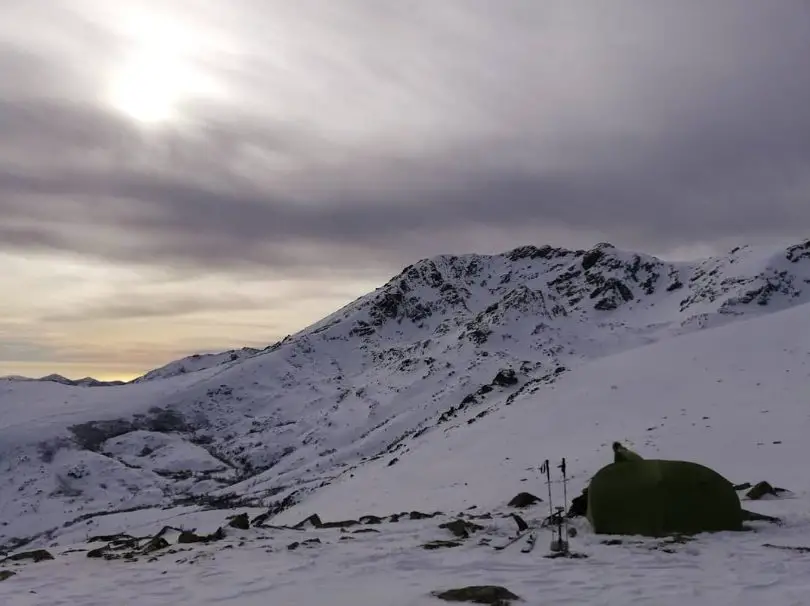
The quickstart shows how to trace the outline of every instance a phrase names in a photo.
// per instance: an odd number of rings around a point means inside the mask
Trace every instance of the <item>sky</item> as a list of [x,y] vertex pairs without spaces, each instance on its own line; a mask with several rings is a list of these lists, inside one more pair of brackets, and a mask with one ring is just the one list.
[[0,18],[0,374],[86,376],[127,379],[188,353],[270,344],[375,288],[410,263],[439,253],[498,253],[525,244],[586,248],[602,241],[671,258],[712,254],[746,242],[790,242],[806,236],[810,223],[810,2],[806,0],[612,0],[340,0],[2,0]]

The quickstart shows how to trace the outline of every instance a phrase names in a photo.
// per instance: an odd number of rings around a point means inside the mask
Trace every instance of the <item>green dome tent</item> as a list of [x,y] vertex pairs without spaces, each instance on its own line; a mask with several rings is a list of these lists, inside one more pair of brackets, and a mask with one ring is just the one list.
[[705,532],[742,530],[743,515],[739,498],[732,484],[720,474],[700,464],[685,461],[644,459],[632,452],[633,457],[617,456],[615,462],[604,467],[593,477],[588,488],[587,517],[596,534],[618,534],[657,537],[675,534],[691,534]]

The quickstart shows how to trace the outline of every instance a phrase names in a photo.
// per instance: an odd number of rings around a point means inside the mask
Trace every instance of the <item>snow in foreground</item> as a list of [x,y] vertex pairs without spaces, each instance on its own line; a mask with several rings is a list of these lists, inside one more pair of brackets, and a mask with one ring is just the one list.
[[[0,584],[0,605],[208,605],[436,605],[435,590],[486,584],[503,585],[530,604],[803,605],[810,603],[810,553],[765,546],[810,546],[809,442],[810,326],[807,304],[790,310],[654,344],[583,365],[535,393],[474,422],[413,441],[406,456],[390,467],[388,459],[368,463],[267,523],[293,525],[315,512],[326,521],[415,510],[445,513],[439,517],[359,527],[380,531],[355,534],[354,529],[228,529],[228,538],[208,545],[176,545],[162,551],[156,560],[108,561],[87,558],[85,541],[90,533],[126,531],[141,535],[155,532],[166,524],[210,533],[237,511],[151,510],[102,519],[64,535],[51,550],[56,559],[34,564],[0,566],[18,573]],[[626,537],[618,544],[604,544],[580,519],[572,548],[589,556],[580,560],[544,559],[551,534],[544,530],[533,553],[521,554],[519,544],[499,552],[491,548],[514,530],[506,502],[522,489],[547,497],[534,469],[544,458],[567,457],[574,476],[568,496],[577,493],[596,470],[610,460],[610,441],[623,440],[647,457],[680,458],[707,463],[735,483],[765,481],[790,489],[793,498],[742,503],[748,509],[783,518],[783,526],[754,523],[750,532],[701,535],[693,541],[672,544]],[[424,543],[454,538],[438,525],[459,515],[491,513],[493,518],[472,520],[484,527],[455,547],[426,551]],[[531,524],[548,514],[545,502],[521,512]],[[288,550],[289,543],[318,537],[321,542]]]
[[[541,534],[537,549],[525,555],[518,544],[500,552],[479,543],[483,537],[499,543],[512,528],[510,520],[477,521],[486,526],[459,547],[426,551],[420,546],[432,540],[453,538],[438,526],[443,518],[376,525],[380,533],[356,534],[335,529],[231,531],[229,539],[207,546],[178,546],[188,550],[165,554],[155,561],[105,562],[87,558],[85,553],[56,554],[56,560],[24,566],[17,575],[0,584],[0,601],[11,606],[102,605],[205,605],[209,604],[313,606],[317,604],[403,606],[442,604],[430,592],[472,585],[491,584],[504,586],[530,604],[657,604],[661,606],[691,604],[721,605],[806,604],[810,581],[806,573],[810,554],[763,547],[764,543],[791,545],[810,538],[807,521],[794,518],[783,528],[757,526],[756,531],[702,536],[686,544],[626,539],[622,544],[608,545],[585,529],[572,545],[590,557],[584,560],[544,559],[549,533]],[[289,551],[289,543],[316,537],[322,542]],[[768,508],[775,511],[790,511],[790,506]],[[542,516],[542,506],[531,515]]]

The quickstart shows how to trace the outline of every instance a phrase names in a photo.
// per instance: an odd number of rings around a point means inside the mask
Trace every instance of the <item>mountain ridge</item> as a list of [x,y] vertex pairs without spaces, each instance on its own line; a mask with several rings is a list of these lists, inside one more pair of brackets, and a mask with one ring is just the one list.
[[[482,268],[500,258],[516,263],[523,260],[545,259],[560,268],[567,260],[570,271],[560,273],[550,282],[557,295],[574,293],[568,303],[575,306],[587,294],[591,299],[598,298],[593,308],[600,311],[611,311],[636,299],[634,291],[623,281],[615,277],[600,280],[597,273],[588,275],[594,268],[619,269],[624,266],[627,276],[643,294],[653,295],[666,269],[666,291],[671,292],[683,289],[682,274],[691,268],[698,273],[691,280],[697,282],[704,278],[702,288],[681,301],[682,312],[698,302],[712,302],[726,290],[749,283],[762,282],[757,286],[727,300],[717,312],[733,314],[732,307],[756,301],[765,306],[774,292],[796,294],[791,280],[785,280],[785,271],[767,267],[753,276],[739,276],[718,285],[706,284],[719,271],[741,261],[737,256],[759,250],[749,246],[737,246],[724,255],[679,262],[666,261],[651,255],[624,251],[607,242],[601,242],[589,249],[571,249],[529,245],[523,245],[499,254],[440,255],[422,259],[408,266],[376,290],[361,296],[320,320],[264,348],[245,347],[217,352],[194,353],[151,370],[129,381],[102,381],[89,377],[71,379],[55,373],[44,377],[4,376],[0,380],[53,381],[71,385],[104,386],[136,383],[193,372],[232,362],[275,349],[289,340],[325,329],[337,317],[371,297],[380,298],[374,311],[374,325],[379,326],[388,314],[395,314],[401,306],[412,319],[420,320],[431,311],[418,301],[408,305],[405,295],[412,288],[408,281],[420,281],[428,286],[446,288],[442,293],[447,301],[463,301],[458,286],[446,281],[438,267],[451,268],[457,280],[463,271],[475,277]],[[787,262],[794,264],[810,259],[810,239],[785,248],[758,247],[761,250],[773,250],[774,261],[782,254]],[[584,271],[586,283],[594,285],[594,289],[585,294],[581,285],[571,284]],[[374,331],[361,322],[354,333],[363,336]],[[512,282],[511,272],[500,276],[502,283]],[[640,270],[646,270],[647,278],[641,282],[637,277]],[[575,267],[575,259],[581,259],[581,268]]]
[[261,350],[250,348],[197,357],[197,368],[178,371],[186,362],[168,364],[127,385],[83,390],[58,383],[0,382],[0,404],[7,413],[0,426],[0,487],[12,497],[0,504],[0,517],[15,521],[0,531],[0,540],[48,530],[49,519],[64,524],[80,516],[123,508],[242,502],[282,510],[375,460],[392,466],[408,455],[410,443],[431,433],[459,432],[509,405],[555,385],[559,378],[586,362],[663,340],[810,302],[810,240],[781,250],[739,247],[723,257],[675,263],[601,244],[587,250],[520,247],[499,255],[443,255],[411,264],[383,285],[310,326]]

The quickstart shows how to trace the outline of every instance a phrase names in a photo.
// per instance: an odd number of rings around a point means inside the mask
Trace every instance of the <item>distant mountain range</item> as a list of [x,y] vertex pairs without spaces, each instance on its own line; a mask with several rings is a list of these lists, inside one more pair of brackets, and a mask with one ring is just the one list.
[[48,382],[53,382],[65,385],[86,387],[107,386],[122,385],[127,382],[121,381],[103,381],[90,377],[86,377],[81,379],[75,380],[70,379],[58,374],[50,374],[40,378],[33,378],[17,375],[13,375],[0,377],[0,381],[31,382],[29,381]]

